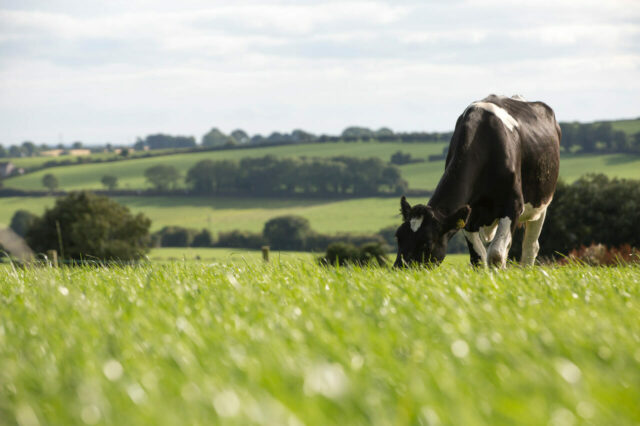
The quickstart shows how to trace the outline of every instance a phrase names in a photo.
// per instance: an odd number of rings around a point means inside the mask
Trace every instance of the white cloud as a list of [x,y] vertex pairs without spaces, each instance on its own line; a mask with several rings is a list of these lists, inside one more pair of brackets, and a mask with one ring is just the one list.
[[[347,125],[389,126],[400,129],[450,129],[463,106],[489,93],[519,93],[560,105],[558,117],[585,120],[637,115],[640,108],[640,4],[625,0],[573,2],[569,0],[453,2],[328,2],[214,3],[203,1],[170,2],[137,0],[104,2],[95,13],[82,1],[42,2],[33,0],[0,10],[0,142],[15,143],[27,138],[50,143],[59,132],[84,142],[125,141],[156,131],[200,135],[214,125],[230,130],[236,127],[263,133],[300,127],[319,132],[336,132]],[[584,102],[589,95],[598,97],[601,102]]]

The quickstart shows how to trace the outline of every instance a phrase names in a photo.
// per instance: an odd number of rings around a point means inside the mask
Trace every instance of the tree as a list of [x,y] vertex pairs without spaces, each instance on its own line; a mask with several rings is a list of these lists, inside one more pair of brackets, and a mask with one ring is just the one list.
[[191,244],[192,247],[211,247],[213,244],[213,238],[209,230],[205,229],[202,229],[201,232],[195,235]]
[[248,143],[250,140],[249,136],[246,132],[241,129],[237,129],[231,132],[231,136],[237,143],[242,144]]
[[81,141],[77,141],[72,143],[72,149],[82,149],[83,147],[83,145]]
[[52,249],[58,250],[60,258],[75,260],[97,259],[102,260],[138,260],[148,251],[150,220],[140,213],[134,216],[128,208],[104,196],[100,196],[87,192],[75,192],[63,197],[58,198],[53,208],[47,209],[42,217],[36,219],[29,228],[26,236],[27,242],[34,251],[42,253]]
[[174,166],[160,164],[155,166],[150,167],[145,170],[144,174],[147,181],[154,189],[161,191],[165,191],[171,188],[175,188],[180,176],[179,172]]
[[27,155],[28,156],[32,156],[36,153],[37,149],[36,145],[33,142],[29,141],[24,141],[21,146],[21,151]]
[[118,185],[118,179],[116,176],[110,175],[104,175],[101,180],[101,182],[108,190],[113,191]]
[[0,143],[0,158],[6,157],[8,154],[5,148]]
[[210,160],[201,160],[188,170],[185,182],[192,187],[195,192],[204,193],[209,193],[213,192],[215,176],[214,173],[214,161]]
[[42,179],[42,184],[48,189],[53,192],[53,191],[57,189],[59,185],[58,179],[54,175],[49,173],[50,174],[45,174]]
[[9,148],[9,156],[12,157],[19,157],[22,155],[22,151],[21,148],[15,145],[11,145]]
[[15,212],[12,218],[10,223],[10,227],[14,232],[22,237],[24,237],[31,226],[38,217],[38,216],[28,211],[20,209]]
[[217,128],[213,128],[202,137],[202,145],[208,147],[219,146],[223,146],[229,143],[234,141],[232,138],[226,135]]
[[273,249],[280,250],[304,250],[307,239],[312,233],[309,221],[305,218],[298,216],[288,215],[271,219],[264,224],[263,235]]

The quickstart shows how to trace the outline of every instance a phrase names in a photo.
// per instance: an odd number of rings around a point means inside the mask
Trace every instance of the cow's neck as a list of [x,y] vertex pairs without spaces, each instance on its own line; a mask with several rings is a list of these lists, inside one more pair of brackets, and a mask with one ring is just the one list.
[[458,162],[451,162],[447,168],[428,203],[432,208],[446,215],[454,212],[461,207],[470,203],[472,187],[472,184],[476,178],[475,173],[476,167],[469,167]]

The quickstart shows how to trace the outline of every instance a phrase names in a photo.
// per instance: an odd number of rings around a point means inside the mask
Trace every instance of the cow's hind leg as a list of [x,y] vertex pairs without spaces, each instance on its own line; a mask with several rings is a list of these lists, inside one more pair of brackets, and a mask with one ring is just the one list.
[[542,229],[546,214],[546,210],[544,210],[536,220],[526,222],[524,236],[522,246],[521,264],[524,266],[532,266],[535,262],[540,247],[538,240]]
[[516,226],[518,218],[523,210],[523,203],[521,194],[515,193],[511,201],[507,203],[507,207],[504,212],[504,215],[499,218],[496,234],[488,249],[488,255],[487,259],[490,266],[501,268],[505,267],[512,241],[512,236]]

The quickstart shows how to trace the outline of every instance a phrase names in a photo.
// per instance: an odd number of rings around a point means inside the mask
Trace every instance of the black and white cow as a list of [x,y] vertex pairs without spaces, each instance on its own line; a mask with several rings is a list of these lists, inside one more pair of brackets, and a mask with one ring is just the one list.
[[472,265],[487,264],[504,267],[511,244],[513,232],[518,223],[525,223],[521,264],[533,266],[539,249],[538,239],[545,218],[546,210],[553,197],[559,172],[559,148],[561,132],[552,109],[542,102],[527,102],[521,96],[507,97],[491,95],[485,99],[472,103],[458,118],[450,144],[444,173],[428,204],[411,206],[403,196],[401,200],[402,225],[397,229],[398,253],[395,266],[402,266],[412,263],[438,264],[444,259],[448,240],[462,228],[468,244]]

